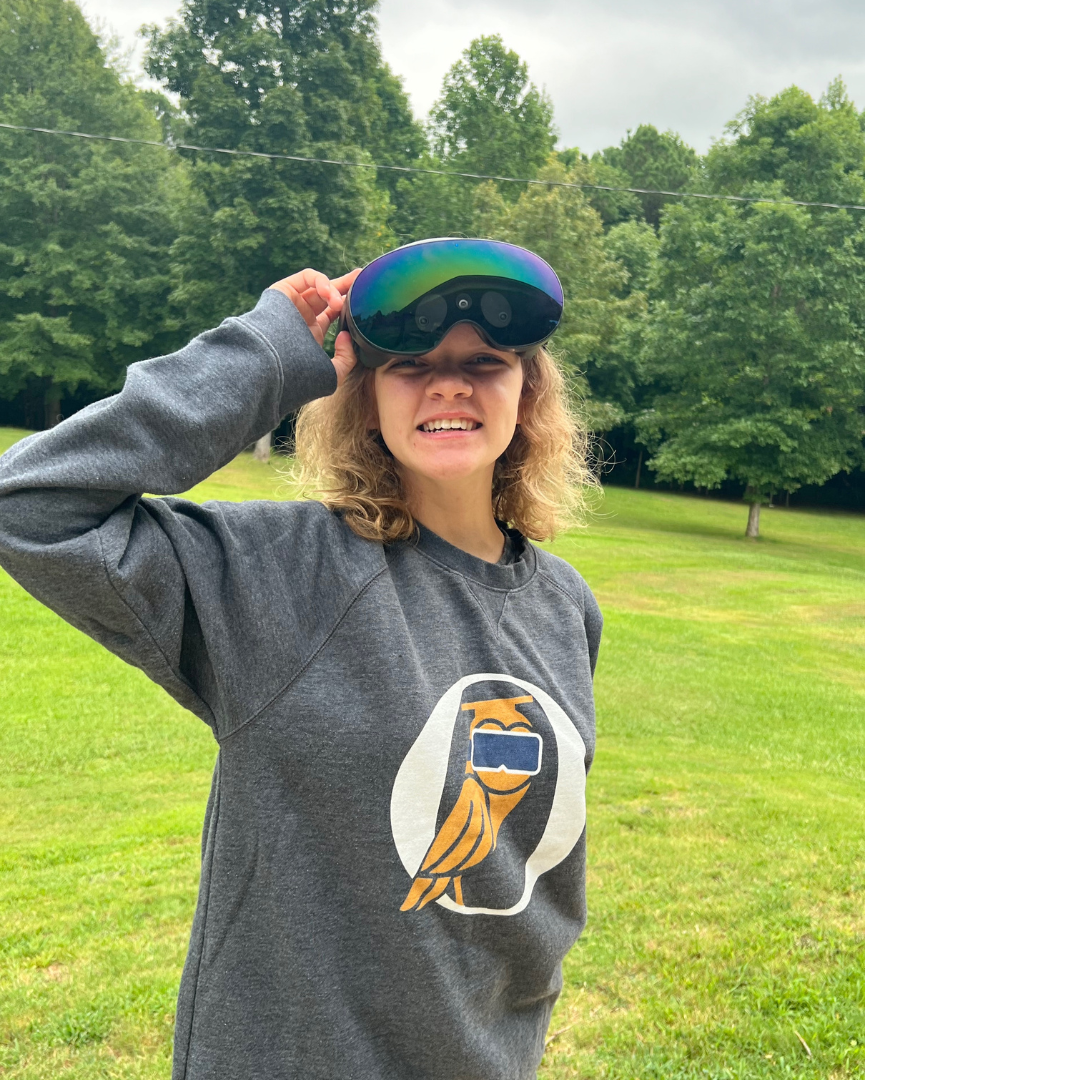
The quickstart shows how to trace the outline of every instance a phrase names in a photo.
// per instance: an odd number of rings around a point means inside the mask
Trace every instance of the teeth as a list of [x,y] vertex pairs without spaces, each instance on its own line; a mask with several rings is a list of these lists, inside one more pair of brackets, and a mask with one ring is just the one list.
[[451,419],[446,419],[430,421],[422,425],[422,430],[426,432],[433,432],[443,430],[463,430],[470,431],[475,429],[479,425],[474,421],[462,418],[455,418]]

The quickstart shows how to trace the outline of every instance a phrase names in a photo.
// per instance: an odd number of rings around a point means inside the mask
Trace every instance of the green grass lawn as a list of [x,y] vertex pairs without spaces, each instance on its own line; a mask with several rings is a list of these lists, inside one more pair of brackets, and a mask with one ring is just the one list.
[[[763,509],[761,541],[744,540],[745,509],[739,504],[609,488],[594,524],[550,546],[580,569],[599,599],[606,622],[596,682],[598,745],[589,785],[589,925],[565,963],[565,989],[555,1013],[541,1078],[844,1078],[863,1076],[862,654],[863,520],[855,515]],[[207,729],[140,674],[53,616],[0,572],[0,722],[2,729],[0,895],[0,1076],[25,1078],[168,1077],[173,1009],[197,888],[200,831],[216,746]],[[281,461],[264,466],[243,455],[191,493],[196,499],[287,497]],[[0,451],[24,433],[0,428]]]

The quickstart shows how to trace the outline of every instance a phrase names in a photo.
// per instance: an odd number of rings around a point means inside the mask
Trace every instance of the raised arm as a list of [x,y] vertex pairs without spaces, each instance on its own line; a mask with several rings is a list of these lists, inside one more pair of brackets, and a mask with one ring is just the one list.
[[238,537],[221,512],[177,500],[146,499],[142,493],[169,494],[184,491],[214,472],[304,402],[333,392],[348,370],[351,352],[343,341],[332,363],[320,347],[327,326],[337,315],[351,276],[335,281],[306,270],[266,290],[254,310],[196,338],[180,352],[131,365],[121,393],[90,405],[54,428],[25,438],[0,458],[0,564],[35,597],[147,674],[221,733],[228,701],[206,656],[211,626],[228,619],[220,592],[238,583],[225,580],[236,567],[226,567]]

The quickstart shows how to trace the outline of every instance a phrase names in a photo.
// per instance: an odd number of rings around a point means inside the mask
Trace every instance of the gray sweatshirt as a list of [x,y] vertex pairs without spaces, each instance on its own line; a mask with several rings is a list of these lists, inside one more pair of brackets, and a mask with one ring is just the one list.
[[132,365],[121,393],[19,443],[0,459],[0,564],[35,597],[158,683],[210,726],[219,745],[202,839],[202,869],[195,918],[177,1006],[173,1077],[194,1080],[512,1079],[535,1076],[566,954],[585,922],[585,779],[595,747],[592,678],[603,620],[587,585],[567,563],[522,541],[513,560],[487,564],[423,529],[418,539],[384,546],[358,538],[338,516],[316,502],[206,503],[142,496],[183,491],[212,473],[302,403],[335,390],[335,370],[286,296],[268,290],[252,313],[227,321],[174,354]]

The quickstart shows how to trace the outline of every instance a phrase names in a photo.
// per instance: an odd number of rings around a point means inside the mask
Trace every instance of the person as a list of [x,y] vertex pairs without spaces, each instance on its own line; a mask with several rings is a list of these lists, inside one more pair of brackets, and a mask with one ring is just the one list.
[[[531,541],[550,537],[574,514],[588,477],[583,440],[558,369],[543,346],[561,314],[562,293],[554,273],[530,251],[489,241],[432,240],[399,249],[340,279],[306,269],[271,286],[249,313],[229,319],[174,354],[131,365],[121,392],[21,441],[0,458],[0,562],[31,594],[155,681],[210,726],[218,745],[203,833],[198,898],[176,1012],[173,1073],[175,1080],[416,1080],[427,1077],[504,1080],[536,1076],[565,955],[585,925],[585,780],[596,744],[592,683],[603,621],[595,600],[578,572]],[[295,411],[299,479],[318,499],[198,504],[169,494],[189,490]],[[329,360],[321,342],[338,317],[345,321]]]

